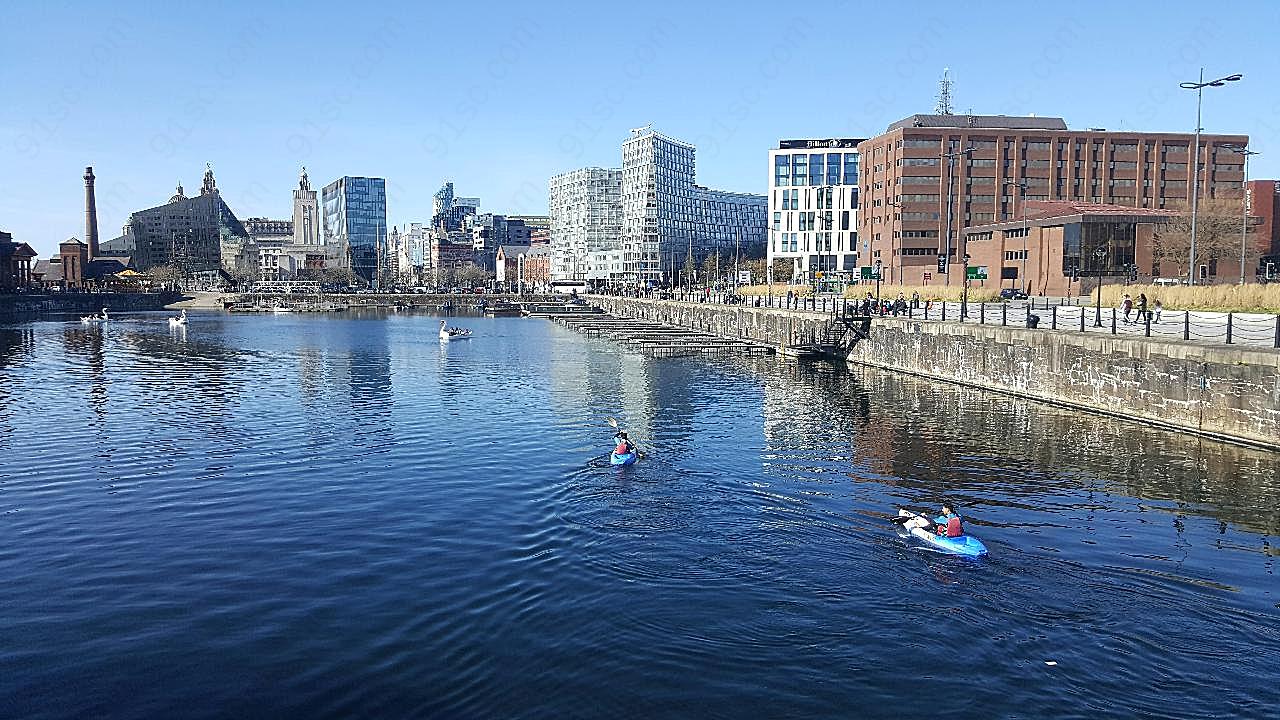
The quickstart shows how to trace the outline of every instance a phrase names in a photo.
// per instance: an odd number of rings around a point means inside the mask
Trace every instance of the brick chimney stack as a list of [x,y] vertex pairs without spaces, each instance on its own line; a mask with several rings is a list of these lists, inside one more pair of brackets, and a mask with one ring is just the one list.
[[98,226],[97,219],[93,167],[86,167],[84,178],[85,184],[85,201],[86,223],[85,234],[88,247],[88,258],[91,262],[98,254]]

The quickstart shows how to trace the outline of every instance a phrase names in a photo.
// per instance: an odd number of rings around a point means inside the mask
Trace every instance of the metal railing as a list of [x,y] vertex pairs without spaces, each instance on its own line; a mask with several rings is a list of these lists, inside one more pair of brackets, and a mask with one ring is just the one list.
[[1280,314],[1243,313],[1162,309],[1132,310],[1127,315],[1119,308],[1090,306],[1075,298],[1053,300],[1037,299],[992,303],[926,301],[898,303],[869,301],[835,296],[741,296],[728,292],[675,290],[633,294],[638,297],[710,304],[738,305],[836,315],[851,313],[932,321],[962,322],[986,325],[1012,326],[1046,330],[1104,333],[1120,336],[1152,337],[1280,349]]

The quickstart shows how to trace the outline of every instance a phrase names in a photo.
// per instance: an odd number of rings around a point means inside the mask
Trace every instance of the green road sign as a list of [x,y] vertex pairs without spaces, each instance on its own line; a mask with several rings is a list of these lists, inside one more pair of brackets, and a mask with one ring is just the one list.
[[966,268],[966,278],[972,280],[984,280],[988,279],[987,268],[986,266],[970,266]]
[[864,280],[871,280],[878,279],[878,275],[873,267],[869,266],[864,266],[860,268],[860,277]]

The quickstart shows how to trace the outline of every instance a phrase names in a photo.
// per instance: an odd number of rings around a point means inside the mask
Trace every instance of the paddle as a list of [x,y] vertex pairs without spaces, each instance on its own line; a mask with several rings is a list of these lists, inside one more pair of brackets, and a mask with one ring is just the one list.
[[900,515],[889,519],[892,523],[905,525],[909,521],[917,518],[926,520],[932,526],[932,521],[926,516],[915,513],[908,515]]

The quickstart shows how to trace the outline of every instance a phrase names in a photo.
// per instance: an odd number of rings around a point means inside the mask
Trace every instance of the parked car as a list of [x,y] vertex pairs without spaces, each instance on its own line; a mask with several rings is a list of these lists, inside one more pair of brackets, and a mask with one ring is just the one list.
[[1028,294],[1016,288],[1003,288],[1000,293],[1000,298],[1008,300],[1019,300],[1028,299]]

